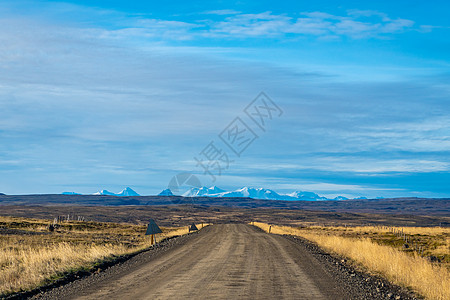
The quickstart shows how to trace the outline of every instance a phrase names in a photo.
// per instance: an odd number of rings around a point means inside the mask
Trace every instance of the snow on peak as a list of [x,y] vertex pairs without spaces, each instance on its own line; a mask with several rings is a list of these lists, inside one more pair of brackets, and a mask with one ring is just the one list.
[[101,195],[118,196],[141,196],[132,189],[128,187],[127,187],[121,191],[121,192],[117,194],[110,192],[107,190],[102,190],[99,192],[93,194],[95,195]]
[[216,186],[211,186],[213,187],[208,188],[209,191],[213,193],[222,193],[226,191],[222,189],[220,189],[220,188]]
[[121,192],[116,195],[118,196],[140,196],[139,194],[134,191],[134,190],[129,187],[124,188]]
[[301,191],[296,191],[294,192],[286,195],[295,199],[304,200],[314,200],[312,201],[319,200],[327,200],[327,198],[326,197],[322,197],[317,194],[313,192]]
[[279,194],[273,190],[261,188],[245,187],[232,191],[226,191],[215,186],[209,188],[205,187],[197,188],[192,188],[183,194],[182,196],[187,197],[246,197],[258,199],[277,200],[303,200],[308,201],[327,200],[327,198],[318,195],[312,192],[297,191],[290,194]]
[[102,190],[96,193],[93,194],[95,195],[115,195],[114,193],[110,192],[107,190]]
[[201,193],[199,188],[192,188],[190,189],[183,194],[182,195],[182,196],[187,197],[194,197],[199,196],[199,193]]

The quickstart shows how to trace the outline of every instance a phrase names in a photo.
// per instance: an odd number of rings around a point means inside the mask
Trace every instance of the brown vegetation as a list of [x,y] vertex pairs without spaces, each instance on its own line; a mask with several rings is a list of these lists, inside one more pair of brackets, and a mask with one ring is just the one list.
[[[146,225],[138,225],[111,223],[69,221],[58,224],[53,232],[49,231],[50,221],[45,220],[8,217],[0,217],[0,296],[13,292],[32,289],[36,287],[50,282],[63,276],[69,272],[84,269],[91,269],[98,263],[121,255],[133,253],[150,247],[150,241],[144,234],[146,230]],[[172,236],[188,233],[188,226],[180,228],[161,227],[163,234],[156,235],[156,241]]]
[[[425,257],[420,256],[417,252],[399,248],[394,241],[399,238],[392,234],[389,228],[381,227],[321,227],[317,226],[297,228],[254,222],[254,225],[275,234],[290,234],[305,238],[328,250],[348,258],[364,267],[369,271],[382,275],[394,283],[411,288],[428,299],[450,299],[450,273],[446,263],[433,263]],[[404,228],[403,232],[415,237],[420,242],[426,245],[437,239],[440,246],[432,245],[425,250],[432,254],[437,252],[447,258],[450,253],[449,244],[450,228]]]

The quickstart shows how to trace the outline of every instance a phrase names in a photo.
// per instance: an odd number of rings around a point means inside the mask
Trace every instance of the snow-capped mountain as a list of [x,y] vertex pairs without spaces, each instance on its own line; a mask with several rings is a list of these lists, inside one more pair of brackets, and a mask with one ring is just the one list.
[[313,192],[300,191],[296,191],[294,192],[286,195],[293,198],[303,200],[308,200],[312,201],[319,200],[327,200],[327,198],[325,197],[320,196],[317,194]]
[[121,192],[116,195],[118,196],[140,196],[139,194],[132,189],[128,187],[127,187],[121,191]]
[[216,186],[211,186],[213,187],[208,188],[208,192],[213,193],[222,193],[226,192],[226,191]]
[[107,190],[102,190],[98,192],[93,194],[94,195],[101,195],[118,196],[141,196],[129,187],[127,187],[120,192],[116,194],[111,192]]
[[210,196],[217,195],[219,195],[216,197],[220,197],[219,194],[226,193],[226,191],[219,188],[215,186],[213,186],[209,188],[205,187],[197,188],[192,188],[183,194],[182,196],[187,197]]
[[[240,189],[233,191],[226,191],[215,186],[209,188],[207,187],[196,188],[192,188],[181,196],[188,197],[247,197],[256,199],[279,200],[301,200],[308,201],[327,200],[327,198],[318,195],[312,192],[298,191],[288,194],[279,194],[273,190],[261,188],[244,187]],[[166,190],[162,192],[166,192]]]
[[62,195],[81,195],[81,194],[74,192],[63,192]]
[[115,195],[113,196],[117,195],[113,193],[108,191],[109,190],[102,190],[93,194],[94,195]]
[[222,193],[222,197],[248,197],[258,199],[279,200],[285,200],[286,195],[281,195],[270,189],[258,188],[244,187],[242,188],[234,191]]
[[343,196],[338,196],[333,199],[335,200],[347,200],[349,199]]

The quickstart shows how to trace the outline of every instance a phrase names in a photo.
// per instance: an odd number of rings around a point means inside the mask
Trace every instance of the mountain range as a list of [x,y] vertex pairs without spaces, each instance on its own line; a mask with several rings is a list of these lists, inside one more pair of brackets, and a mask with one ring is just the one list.
[[[129,196],[140,196],[139,194],[129,187],[127,187],[118,193],[113,193],[107,190],[102,190],[93,194],[94,195],[101,195],[116,196],[120,196],[124,197]],[[66,195],[83,195],[75,192],[74,192],[64,192],[61,194]]]
[[[193,187],[183,194],[184,197],[233,197],[242,198],[246,197],[248,198],[268,200],[309,201],[334,200],[348,200],[348,197],[340,196],[330,199],[319,195],[313,192],[303,191],[296,191],[286,194],[281,194],[269,189],[261,188],[245,187],[231,191],[224,190],[216,186],[206,187],[197,188]],[[114,193],[107,190],[102,190],[92,195],[122,196],[140,196],[139,194],[129,187],[127,187],[118,193]],[[157,196],[175,196],[170,189],[165,189]],[[64,192],[63,195],[81,195],[81,194],[73,192]],[[360,197],[356,199],[367,199],[364,197]]]
[[[216,186],[208,187],[192,188],[182,195],[185,197],[247,197],[256,199],[277,200],[285,200],[294,201],[296,200],[311,201],[330,200],[317,194],[312,192],[298,191],[288,194],[280,194],[270,189],[246,187],[241,188],[234,191],[226,191]],[[161,196],[169,196],[173,195],[170,189],[166,189],[159,194]],[[349,199],[342,196],[339,196],[331,200],[346,200]]]

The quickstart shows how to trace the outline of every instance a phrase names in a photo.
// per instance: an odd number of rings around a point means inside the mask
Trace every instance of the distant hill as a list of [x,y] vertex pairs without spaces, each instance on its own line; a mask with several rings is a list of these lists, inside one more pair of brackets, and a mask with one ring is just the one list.
[[174,195],[170,189],[166,189],[164,190],[160,193],[159,194],[158,196],[174,196]]
[[[198,207],[219,207],[256,208],[291,209],[310,210],[322,210],[330,212],[385,213],[394,214],[402,214],[438,216],[450,217],[450,199],[405,198],[381,199],[346,200],[301,201],[267,200],[256,199],[241,197],[193,197],[171,196],[124,196],[120,197],[105,195],[62,195],[0,195],[0,206],[9,205],[41,205],[50,206],[54,205],[79,206],[101,206],[146,205],[155,206],[194,205]],[[301,211],[297,217],[301,218]]]

